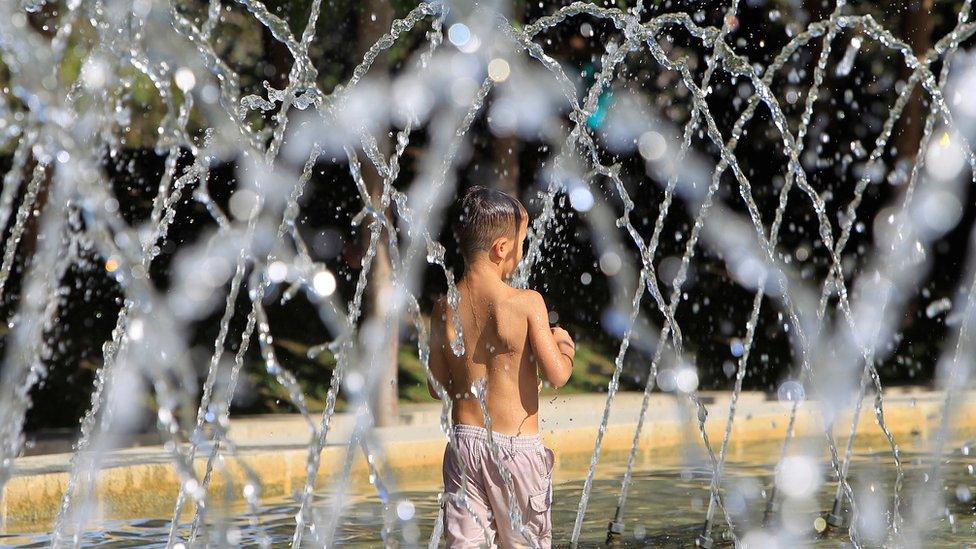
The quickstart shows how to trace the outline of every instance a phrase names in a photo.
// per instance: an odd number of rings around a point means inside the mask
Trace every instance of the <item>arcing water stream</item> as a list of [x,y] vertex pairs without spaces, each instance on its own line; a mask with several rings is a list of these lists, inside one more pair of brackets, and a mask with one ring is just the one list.
[[[724,502],[723,470],[762,308],[776,307],[784,316],[803,392],[816,398],[838,484],[833,521],[848,507],[850,540],[858,546],[865,515],[882,516],[894,544],[921,540],[926,516],[918,511],[906,523],[899,446],[886,425],[878,362],[886,353],[903,312],[932,266],[930,247],[956,224],[976,172],[971,140],[976,138],[976,66],[959,47],[972,42],[971,1],[960,1],[956,25],[922,56],[875,21],[839,0],[828,18],[797,30],[768,66],[758,66],[732,44],[741,4],[730,0],[717,28],[683,12],[655,12],[640,2],[628,11],[574,2],[521,28],[505,19],[501,3],[423,2],[394,24],[339,87],[323,90],[310,51],[323,6],[314,0],[300,36],[259,0],[211,1],[202,8],[174,0],[8,1],[1,3],[0,62],[10,78],[0,98],[0,139],[14,151],[0,199],[0,224],[8,229],[0,272],[0,292],[6,291],[15,256],[31,219],[37,217],[36,249],[29,259],[6,346],[0,394],[0,485],[10,478],[22,447],[31,390],[46,377],[47,335],[63,304],[62,277],[83,241],[100,256],[125,297],[83,422],[52,543],[79,546],[97,511],[91,499],[103,459],[124,439],[138,394],[152,390],[158,428],[182,481],[167,541],[170,546],[225,540],[208,488],[223,460],[237,454],[227,430],[231,404],[255,329],[264,367],[309,423],[307,473],[291,542],[295,548],[308,538],[331,547],[343,515],[353,459],[365,451],[381,499],[394,490],[369,404],[384,381],[394,327],[412,325],[424,371],[431,350],[417,295],[428,264],[444,273],[451,307],[460,301],[442,244],[437,241],[446,208],[455,194],[463,150],[476,120],[493,104],[493,90],[547,103],[546,121],[531,128],[554,150],[515,285],[527,287],[559,222],[560,195],[586,198],[573,204],[596,235],[600,257],[612,255],[623,265],[609,310],[621,318],[618,353],[570,541],[578,543],[611,409],[638,324],[650,322],[646,304],[662,317],[659,333],[637,338],[650,352],[643,402],[609,535],[619,534],[651,392],[662,373],[695,367],[677,318],[699,242],[722,255],[734,282],[755,292],[737,359],[725,433],[717,453],[705,432],[706,413],[694,382],[677,385],[689,417],[695,417],[709,463],[711,495],[698,543],[711,545],[714,514],[720,510],[732,541],[744,534]],[[824,197],[808,180],[804,146],[823,96],[832,49],[847,35],[854,38],[835,71],[847,73],[865,43],[903,63],[910,73],[878,134],[835,235]],[[353,228],[369,236],[350,302],[342,303],[335,275],[313,255],[298,229],[301,201],[317,163],[328,157],[346,166],[362,203]],[[154,145],[166,157],[148,220],[137,228],[121,217],[103,156],[117,157],[132,110],[130,90],[137,75],[148,78],[163,110]],[[302,291],[335,338],[309,352],[331,351],[337,360],[319,422],[310,417],[298,379],[279,362],[265,302],[270,286],[287,283],[286,300]],[[848,287],[843,255],[867,187],[885,178],[885,153],[894,128],[918,86],[930,101],[921,140],[901,199],[887,210],[892,227],[875,235],[875,245]],[[213,42],[232,5],[268,31],[294,59],[284,88],[241,97],[240,77]],[[632,54],[681,79],[690,113],[682,133],[657,113],[617,103],[599,128],[590,127],[606,92],[624,88],[623,68]],[[848,476],[855,428],[871,383],[876,419],[889,444],[897,475],[890,508],[860,504]],[[932,474],[926,493],[936,499],[941,460],[959,392],[969,378],[974,275],[970,265],[953,309],[963,312],[941,373],[946,392],[942,427],[932,440]],[[769,116],[787,162],[768,229],[737,150],[751,120],[760,112]],[[540,36],[580,19],[602,22],[622,37],[608,46],[593,83],[585,90],[543,46]],[[817,223],[817,235],[828,256],[828,272],[819,291],[781,257],[780,232],[794,185]],[[203,205],[215,223],[213,232],[178,256],[169,289],[161,291],[148,276],[186,195]],[[333,475],[326,512],[315,511],[316,479],[341,390],[356,418],[341,469]],[[803,48],[823,37],[802,111],[793,125],[773,83]],[[209,294],[228,288],[203,386],[185,351],[189,326],[221,303]],[[677,270],[667,279],[655,265],[672,204],[686,205],[691,224]],[[652,233],[646,241],[632,218],[631,182],[648,176],[665,184]],[[430,28],[411,65],[391,79],[369,72],[378,57],[416,30]],[[366,315],[362,304],[381,248],[392,265],[390,305],[381,316]],[[725,77],[744,85],[744,108],[726,137],[717,121],[713,87]],[[230,159],[238,164],[239,187],[225,212],[206,186],[212,164]],[[792,450],[793,425],[803,398],[791,398],[777,476],[787,478],[806,457]],[[640,149],[647,173],[626,174],[624,162],[607,163],[608,153],[627,155],[649,134],[660,151]],[[400,182],[400,161],[422,128],[427,136],[412,184]],[[256,529],[261,508],[261,479],[251,473],[241,490]],[[700,79],[691,56],[676,57],[670,44],[679,33],[699,47],[705,67]],[[851,407],[854,415],[842,456],[834,443],[834,420]],[[251,304],[240,335],[230,330],[242,289]],[[719,192],[725,172],[730,171],[742,202],[734,205]],[[32,19],[54,6],[52,39],[38,31]],[[442,428],[450,441],[451,397],[437,385],[443,405]],[[361,156],[382,179],[382,190],[371,189],[363,177]],[[58,70],[67,52],[83,58],[77,76]],[[218,262],[226,276],[215,282],[200,282],[200,272]],[[196,510],[188,533],[179,519],[189,502]],[[396,517],[389,514],[380,535],[391,544]],[[376,143],[397,125],[391,154]],[[240,340],[233,361],[223,358],[231,337]],[[615,197],[597,190],[599,178],[610,180]],[[192,463],[206,454],[205,474],[198,477]],[[766,528],[791,539],[779,522],[767,521]],[[262,128],[254,128],[253,111],[267,112]],[[779,485],[773,484],[767,509],[772,510]],[[396,89],[382,109],[374,100]],[[783,506],[803,497],[791,489]],[[667,300],[658,280],[672,288]],[[189,150],[190,166],[177,162]]]

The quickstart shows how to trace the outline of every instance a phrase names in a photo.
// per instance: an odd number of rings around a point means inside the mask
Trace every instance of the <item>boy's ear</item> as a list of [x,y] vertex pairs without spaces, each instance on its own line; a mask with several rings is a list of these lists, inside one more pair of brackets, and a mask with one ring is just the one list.
[[493,260],[504,260],[508,255],[510,251],[511,243],[510,239],[503,237],[499,237],[493,241],[490,249]]

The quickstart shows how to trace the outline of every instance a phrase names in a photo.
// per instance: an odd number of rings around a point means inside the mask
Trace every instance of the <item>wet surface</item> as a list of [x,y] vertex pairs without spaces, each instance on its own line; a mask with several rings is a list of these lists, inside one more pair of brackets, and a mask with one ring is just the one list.
[[[827,547],[850,547],[846,529],[816,533],[820,515],[831,506],[836,485],[827,460],[809,460],[814,466],[810,493],[792,497],[783,496],[784,482],[777,482],[781,497],[767,529],[760,531],[769,487],[774,481],[773,460],[776,444],[759,444],[737,449],[730,454],[724,481],[724,504],[736,526],[736,536],[762,542],[756,535],[776,535],[793,545]],[[675,450],[667,454],[642,456],[633,478],[623,515],[624,531],[616,540],[624,546],[691,547],[702,527],[709,496],[710,468],[691,456]],[[976,541],[976,508],[974,502],[976,457],[968,443],[956,443],[942,466],[944,485],[942,489],[947,511],[924,522],[922,534],[927,545],[943,547],[971,547]],[[424,486],[411,485],[390,497],[391,534],[393,543],[427,545],[437,516],[439,484]],[[890,509],[895,478],[892,456],[881,444],[858,452],[852,464],[852,483],[861,511],[876,518],[888,516],[883,510]],[[605,545],[607,526],[616,509],[627,456],[612,453],[601,460],[582,531],[581,546]],[[258,530],[252,527],[244,510],[227,521],[231,541],[244,545],[256,544],[262,530],[276,547],[290,544],[299,503],[289,498],[267,501],[261,511]],[[82,544],[108,547],[165,546],[169,529],[166,518],[104,522],[101,530],[87,533]],[[382,543],[383,509],[378,495],[354,495],[336,537],[345,546],[366,547]],[[583,484],[583,474],[575,460],[566,460],[557,471],[553,507],[553,545],[568,546]],[[924,478],[931,468],[931,455],[908,450],[902,452],[905,477],[901,513],[910,526]],[[860,542],[866,547],[883,546],[887,525],[877,520],[862,529]],[[51,542],[47,534],[1,536],[3,545],[43,546]],[[718,512],[713,535],[719,545],[731,546],[722,512]],[[813,445],[805,441],[795,448],[812,452]],[[316,506],[321,513],[328,509],[321,498]],[[303,545],[314,546],[314,540],[308,535]],[[788,481],[794,485],[804,480],[795,476]]]

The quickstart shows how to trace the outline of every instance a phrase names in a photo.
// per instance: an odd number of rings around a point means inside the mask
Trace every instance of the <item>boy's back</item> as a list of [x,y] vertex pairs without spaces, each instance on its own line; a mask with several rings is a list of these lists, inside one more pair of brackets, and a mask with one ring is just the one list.
[[441,332],[433,336],[435,341],[449,344],[442,347],[450,375],[450,393],[454,401],[454,423],[485,427],[484,416],[480,401],[472,391],[475,382],[483,379],[487,382],[485,399],[494,431],[510,435],[538,433],[538,375],[528,339],[529,315],[527,303],[534,300],[531,291],[515,289],[500,281],[485,280],[474,272],[459,283],[460,302],[459,311],[465,354],[457,358],[450,350],[449,342],[455,338],[453,311],[442,301],[437,308],[443,321],[434,325]]

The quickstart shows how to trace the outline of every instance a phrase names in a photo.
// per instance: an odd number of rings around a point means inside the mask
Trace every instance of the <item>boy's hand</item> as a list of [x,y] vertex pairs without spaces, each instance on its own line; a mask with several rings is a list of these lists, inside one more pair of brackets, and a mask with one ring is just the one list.
[[562,328],[557,326],[552,328],[552,333],[556,341],[558,350],[572,359],[575,357],[575,344],[572,338],[568,332]]

